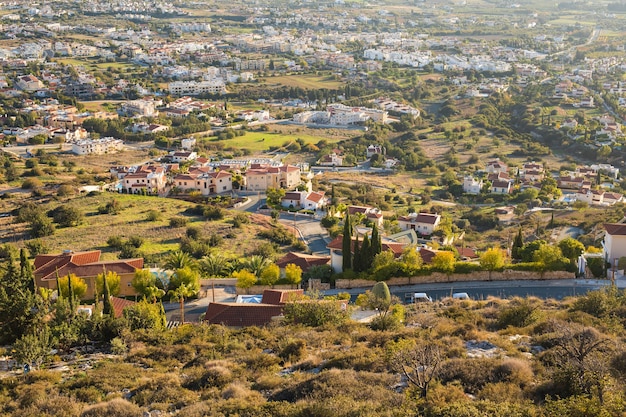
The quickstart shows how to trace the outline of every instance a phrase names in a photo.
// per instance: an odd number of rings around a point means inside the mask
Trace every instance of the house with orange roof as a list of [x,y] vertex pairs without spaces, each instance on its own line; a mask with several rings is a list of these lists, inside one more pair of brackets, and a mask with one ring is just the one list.
[[111,261],[100,261],[101,251],[97,250],[92,251],[76,252],[70,250],[57,254],[37,255],[34,261],[35,286],[55,290],[58,277],[62,277],[72,274],[83,279],[87,285],[87,290],[83,298],[92,300],[95,296],[95,287],[96,277],[104,271],[117,273],[120,277],[120,296],[127,296],[138,295],[131,284],[136,270],[143,268],[144,258],[126,259]]
[[262,326],[269,324],[274,318],[282,315],[285,304],[295,298],[304,296],[303,290],[300,289],[296,290],[265,290],[260,303],[250,303],[212,302],[208,305],[204,320],[210,324],[220,324],[233,327]]
[[398,225],[403,230],[415,230],[419,234],[423,236],[431,235],[435,231],[441,220],[441,216],[437,214],[427,213],[411,213],[406,216],[398,216]]

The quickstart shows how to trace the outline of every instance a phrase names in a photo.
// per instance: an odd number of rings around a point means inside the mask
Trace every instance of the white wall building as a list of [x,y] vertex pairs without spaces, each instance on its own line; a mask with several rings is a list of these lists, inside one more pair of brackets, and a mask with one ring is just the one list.
[[77,155],[100,154],[104,154],[123,150],[124,146],[122,140],[117,139],[110,137],[93,140],[82,140],[72,144],[72,152]]

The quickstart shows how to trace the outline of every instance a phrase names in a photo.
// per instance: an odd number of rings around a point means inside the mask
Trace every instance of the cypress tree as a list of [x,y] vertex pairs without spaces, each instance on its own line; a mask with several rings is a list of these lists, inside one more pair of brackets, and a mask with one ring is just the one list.
[[513,242],[511,253],[511,256],[515,259],[519,259],[521,258],[520,253],[524,243],[523,242],[522,228],[521,227],[518,229],[518,233],[515,238]]
[[71,316],[72,318],[76,311],[74,295],[72,286],[71,277],[71,276],[68,272],[67,278],[68,276],[68,292],[70,311],[70,318]]
[[352,268],[352,252],[351,254],[352,247],[351,238],[352,234],[352,230],[349,213],[346,213],[344,224],[342,246],[342,270],[345,271]]
[[361,251],[359,247],[359,244],[358,233],[354,244],[353,265],[353,270],[356,272],[361,272],[362,270],[361,268],[363,255],[364,255]]
[[35,280],[32,267],[30,263],[26,254],[26,251],[23,247],[20,251],[20,277],[24,286],[33,294],[35,294]]
[[365,234],[361,247],[360,266],[360,271],[366,271],[371,267],[373,258],[371,252],[372,249],[369,238],[367,234]]
[[374,222],[372,230],[371,247],[372,259],[378,254],[382,252],[382,246],[380,234],[379,234],[377,225]]
[[103,314],[111,316],[115,315],[114,314],[114,312],[112,304],[110,298],[110,292],[108,284],[106,275],[106,271],[103,271]]

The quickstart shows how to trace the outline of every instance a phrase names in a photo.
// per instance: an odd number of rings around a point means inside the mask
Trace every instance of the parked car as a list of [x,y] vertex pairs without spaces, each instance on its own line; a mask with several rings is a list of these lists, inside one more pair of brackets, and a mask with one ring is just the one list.
[[432,298],[429,296],[424,292],[419,292],[415,293],[409,293],[405,294],[405,302],[409,303],[428,302],[432,302]]
[[470,299],[469,295],[465,292],[460,292],[458,293],[454,293],[452,294],[452,298],[456,300],[470,300]]

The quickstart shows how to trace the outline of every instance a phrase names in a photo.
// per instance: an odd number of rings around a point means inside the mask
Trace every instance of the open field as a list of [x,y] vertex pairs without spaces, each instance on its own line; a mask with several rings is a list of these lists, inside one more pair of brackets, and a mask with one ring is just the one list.
[[321,76],[311,75],[287,75],[285,76],[270,77],[266,78],[266,83],[269,85],[283,85],[289,87],[300,87],[306,89],[320,89],[324,88],[329,89],[338,89],[342,87],[344,83],[335,79],[332,75]]
[[[171,251],[178,250],[180,239],[186,235],[186,227],[173,228],[169,226],[169,218],[176,216],[188,217],[188,226],[200,227],[202,238],[209,238],[213,233],[224,238],[220,246],[226,254],[239,256],[257,247],[261,241],[257,237],[257,232],[269,226],[268,220],[257,219],[239,229],[232,227],[231,220],[233,213],[228,212],[222,221],[206,221],[200,217],[186,215],[185,211],[195,206],[194,203],[169,198],[107,193],[93,196],[80,196],[67,200],[51,200],[40,203],[46,211],[53,209],[60,205],[64,205],[76,208],[84,215],[83,221],[79,226],[67,228],[57,228],[53,235],[41,239],[51,251],[57,252],[63,249],[70,249],[78,251],[98,249],[103,250],[103,259],[116,259],[119,253],[105,243],[110,236],[118,236],[126,239],[132,236],[142,237],[145,243],[138,249],[153,260]],[[14,217],[0,218],[0,242],[9,242],[18,243],[28,238],[27,223],[13,223]],[[98,208],[105,205],[115,199],[121,208],[119,214],[99,214]],[[146,219],[147,213],[152,210],[160,212],[160,220],[150,221]]]

